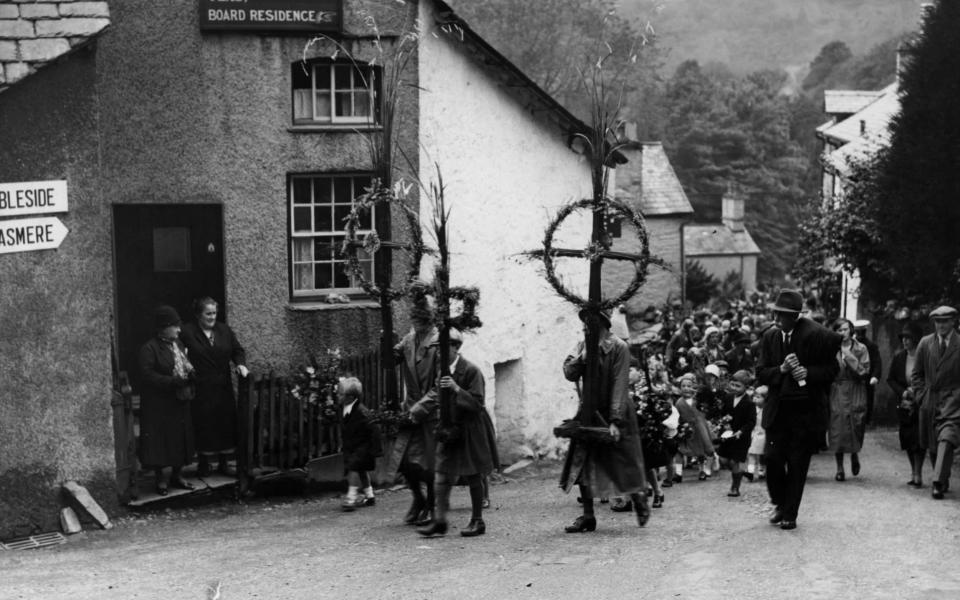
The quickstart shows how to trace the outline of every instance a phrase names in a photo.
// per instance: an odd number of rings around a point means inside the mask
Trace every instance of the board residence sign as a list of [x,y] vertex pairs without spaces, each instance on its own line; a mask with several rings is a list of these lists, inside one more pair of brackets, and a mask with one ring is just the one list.
[[295,32],[318,33],[340,33],[342,28],[343,0],[199,0],[200,26],[201,31]]

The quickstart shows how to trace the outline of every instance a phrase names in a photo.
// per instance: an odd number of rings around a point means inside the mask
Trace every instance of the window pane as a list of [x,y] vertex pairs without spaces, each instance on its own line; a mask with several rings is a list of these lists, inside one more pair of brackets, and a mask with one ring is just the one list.
[[330,65],[316,65],[315,68],[316,90],[330,90]]
[[326,236],[314,238],[314,246],[315,256],[317,260],[332,260],[339,254],[340,242],[333,238]]
[[325,232],[334,231],[333,227],[334,225],[331,219],[331,213],[330,206],[325,205],[323,206],[316,206],[314,210],[315,218],[315,231],[320,232]]
[[331,202],[331,180],[328,178],[316,178],[314,181],[314,200],[316,204],[327,204]]
[[351,89],[351,75],[352,65],[337,65],[335,68],[335,87],[339,90]]
[[312,262],[314,256],[313,251],[313,239],[309,238],[299,238],[293,240],[293,260],[296,262]]
[[312,93],[310,89],[293,90],[293,108],[295,121],[309,121],[314,119],[313,108],[310,99]]
[[190,228],[178,227],[172,228],[153,228],[153,247],[154,271],[158,272],[175,271],[191,271],[190,238]]
[[316,100],[315,117],[320,120],[329,120],[331,117],[331,108],[330,93],[325,91],[324,92],[318,91],[316,95]]
[[345,227],[345,220],[349,214],[351,209],[351,205],[335,205],[334,210],[334,226],[336,231],[342,231]]
[[352,192],[351,179],[346,177],[340,177],[333,180],[334,200],[335,203],[346,204],[350,204],[354,197]]
[[336,101],[334,116],[352,116],[352,103],[351,99],[352,95],[350,92],[337,92],[335,97]]
[[311,211],[309,207],[295,207],[294,212],[293,227],[295,232],[309,232],[313,231],[311,220]]
[[303,203],[310,203],[311,199],[311,180],[307,178],[298,178],[293,180],[293,186],[292,190],[293,198],[293,202],[298,204]]
[[351,287],[350,279],[345,271],[343,262],[334,263],[334,279],[335,287],[340,288],[346,288]]
[[294,281],[293,285],[295,290],[299,291],[312,289],[313,279],[313,264],[306,264],[304,265],[294,265]]
[[372,82],[372,70],[369,68],[362,68],[354,65],[353,70],[353,89],[369,89]]
[[367,281],[373,281],[373,263],[369,260],[365,261],[361,261],[361,265],[364,276]]
[[314,288],[317,289],[328,289],[332,287],[333,280],[332,275],[332,263],[317,263],[315,271]]
[[311,78],[310,74],[311,68],[301,60],[292,64],[292,86],[294,90],[307,89],[311,89]]
[[369,230],[373,228],[372,225],[373,220],[372,217],[372,211],[368,210],[364,211],[359,211],[359,229],[364,230]]
[[360,91],[353,96],[354,106],[354,116],[370,116],[370,105],[368,92],[364,91]]

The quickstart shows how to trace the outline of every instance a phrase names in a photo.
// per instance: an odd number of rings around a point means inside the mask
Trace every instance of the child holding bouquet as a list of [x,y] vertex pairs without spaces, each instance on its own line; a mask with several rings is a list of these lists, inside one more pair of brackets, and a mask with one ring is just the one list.
[[685,423],[689,425],[692,432],[689,436],[679,441],[677,454],[673,465],[675,474],[673,478],[673,483],[680,483],[682,479],[683,461],[685,457],[698,460],[700,471],[699,479],[703,480],[709,477],[707,459],[713,456],[715,450],[712,441],[710,431],[706,418],[697,406],[696,398],[697,394],[697,378],[691,373],[682,375],[679,382],[681,395],[676,401],[674,405],[679,414],[681,426]]
[[747,457],[747,471],[745,475],[748,480],[752,482],[755,475],[762,481],[765,477],[765,473],[763,456],[765,443],[765,431],[762,426],[761,421],[762,411],[768,390],[767,386],[760,386],[753,390],[752,399],[755,408],[756,418]]
[[747,370],[738,370],[727,384],[727,392],[723,398],[723,429],[720,434],[718,453],[722,462],[728,466],[732,474],[731,488],[727,495],[731,497],[739,497],[742,478],[741,463],[746,460],[751,441],[751,437],[757,418],[755,406],[745,393],[752,380],[752,376]]

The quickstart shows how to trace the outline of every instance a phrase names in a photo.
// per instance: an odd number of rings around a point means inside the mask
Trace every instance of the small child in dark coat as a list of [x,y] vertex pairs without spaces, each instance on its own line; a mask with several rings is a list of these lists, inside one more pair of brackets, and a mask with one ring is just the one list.
[[746,392],[753,379],[752,374],[746,370],[739,370],[732,376],[727,385],[727,391],[723,400],[724,430],[721,434],[718,452],[722,462],[728,465],[732,474],[731,488],[727,495],[731,497],[738,497],[740,493],[740,486],[743,476],[741,464],[747,459],[752,433],[756,423],[756,407]]
[[[375,469],[375,459],[383,454],[379,428],[372,419],[371,413],[361,402],[363,391],[361,382],[355,376],[342,379],[339,386],[339,394],[342,404],[342,420],[341,425],[342,451],[348,486],[347,495],[342,504],[343,511],[352,511],[359,507],[375,505],[375,499],[368,472]],[[358,495],[362,487],[363,497]]]

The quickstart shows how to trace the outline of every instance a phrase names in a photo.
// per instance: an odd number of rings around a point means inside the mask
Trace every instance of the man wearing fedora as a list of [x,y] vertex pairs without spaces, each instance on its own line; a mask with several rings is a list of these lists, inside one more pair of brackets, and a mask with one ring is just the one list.
[[958,310],[949,306],[940,306],[929,313],[935,327],[935,332],[922,338],[917,348],[915,363],[911,379],[917,401],[920,407],[919,428],[920,446],[929,451],[934,463],[932,498],[941,499],[949,487],[949,479],[954,450],[960,443],[960,338],[957,334]]
[[802,317],[803,301],[801,294],[794,290],[782,290],[772,308],[777,326],[766,331],[761,340],[757,374],[759,383],[768,387],[769,391],[762,415],[762,425],[766,432],[767,488],[775,510],[770,522],[785,530],[794,529],[812,455],[818,450],[828,423],[828,391],[839,370],[836,357],[842,340],[839,335],[806,317]]

